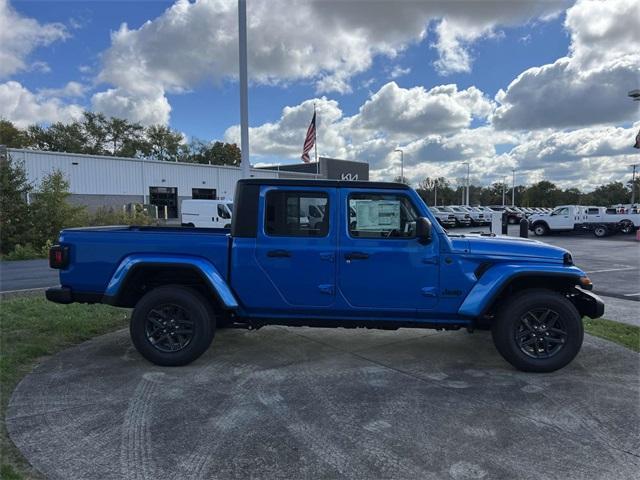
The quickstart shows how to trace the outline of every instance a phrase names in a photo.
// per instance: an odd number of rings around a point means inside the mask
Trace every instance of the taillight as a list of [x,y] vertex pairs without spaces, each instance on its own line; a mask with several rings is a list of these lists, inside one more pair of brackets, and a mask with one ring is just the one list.
[[69,259],[69,247],[65,246],[55,245],[50,248],[49,255],[49,266],[54,269],[60,269],[64,268],[68,265]]

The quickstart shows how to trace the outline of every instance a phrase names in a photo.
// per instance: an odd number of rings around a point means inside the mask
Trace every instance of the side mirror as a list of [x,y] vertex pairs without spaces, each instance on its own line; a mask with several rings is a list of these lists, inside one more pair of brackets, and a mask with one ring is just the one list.
[[429,219],[425,217],[419,217],[416,221],[416,235],[420,243],[427,243],[431,241],[432,235],[432,225]]

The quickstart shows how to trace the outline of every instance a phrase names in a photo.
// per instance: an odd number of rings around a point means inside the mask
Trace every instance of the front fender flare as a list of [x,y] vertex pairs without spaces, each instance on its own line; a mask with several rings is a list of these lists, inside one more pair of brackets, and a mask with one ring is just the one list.
[[517,278],[526,277],[564,277],[578,284],[580,277],[586,276],[585,272],[574,266],[544,264],[532,265],[499,264],[491,267],[483,274],[468,294],[459,309],[458,315],[475,318],[484,314],[496,298],[510,282]]
[[187,267],[195,269],[201,274],[224,308],[230,310],[234,310],[238,308],[238,302],[228,285],[216,268],[211,262],[201,257],[160,255],[156,254],[134,254],[126,257],[122,260],[111,278],[105,292],[105,297],[111,299],[117,299],[128,276],[136,269],[145,266]]

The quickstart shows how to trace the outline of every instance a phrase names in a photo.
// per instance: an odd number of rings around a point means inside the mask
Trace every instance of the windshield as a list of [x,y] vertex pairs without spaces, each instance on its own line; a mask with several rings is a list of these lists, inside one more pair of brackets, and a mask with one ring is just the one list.
[[450,207],[439,207],[440,210],[446,212],[453,212],[454,210]]

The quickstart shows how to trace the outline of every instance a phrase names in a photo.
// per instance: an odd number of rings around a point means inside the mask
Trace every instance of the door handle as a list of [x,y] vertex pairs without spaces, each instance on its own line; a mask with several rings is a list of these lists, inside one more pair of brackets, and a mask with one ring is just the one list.
[[290,252],[286,250],[272,250],[267,252],[267,256],[269,257],[276,258],[282,258],[291,257],[291,252]]
[[362,252],[352,252],[345,254],[345,256],[344,256],[346,260],[365,260],[369,258],[369,254]]

